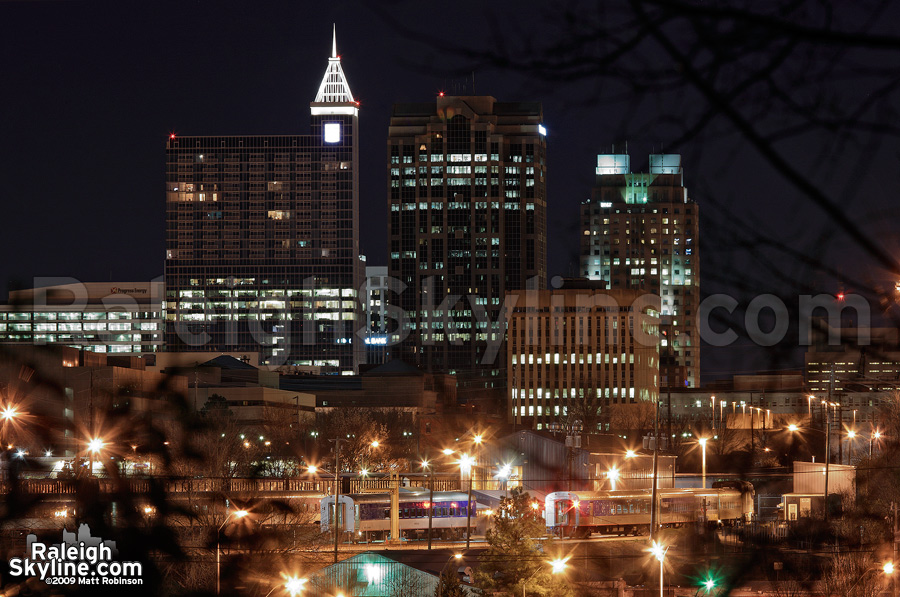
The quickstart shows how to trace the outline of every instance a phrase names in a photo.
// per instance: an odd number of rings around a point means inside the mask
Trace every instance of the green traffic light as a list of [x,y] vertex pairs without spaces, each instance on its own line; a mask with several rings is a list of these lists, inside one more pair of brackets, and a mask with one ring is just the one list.
[[705,581],[705,587],[707,591],[708,592],[715,588],[715,582],[713,579],[709,579]]

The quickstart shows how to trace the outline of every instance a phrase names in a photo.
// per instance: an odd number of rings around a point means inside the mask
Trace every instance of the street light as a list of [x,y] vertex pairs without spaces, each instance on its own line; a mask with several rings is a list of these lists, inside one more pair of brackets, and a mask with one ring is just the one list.
[[443,583],[447,568],[453,560],[460,561],[464,555],[460,553],[454,553],[448,560],[442,568],[441,573],[439,577],[438,592],[438,597],[442,597],[443,593]]
[[291,577],[287,579],[284,585],[289,594],[293,597],[300,594],[303,590],[305,585],[309,580],[305,578]]
[[664,562],[665,556],[668,550],[668,545],[664,549],[661,543],[653,541],[650,550],[649,550],[660,563],[660,597],[664,597],[664,582],[663,578],[664,570]]
[[880,439],[882,435],[880,431],[876,430],[870,434],[870,444],[869,457],[871,458],[873,455],[873,444],[875,439]]
[[7,405],[0,412],[0,418],[5,422],[13,420],[18,416],[18,410],[16,407]]
[[706,488],[706,449],[708,438],[702,437],[698,440],[702,450],[702,486],[705,491]]
[[218,527],[217,532],[216,555],[216,595],[220,595],[220,542],[221,532],[232,516],[233,516],[237,519],[241,519],[247,516],[249,512],[245,510],[237,510],[232,512],[229,512],[222,524]]
[[467,501],[466,508],[467,512],[466,519],[467,523],[466,530],[466,551],[470,548],[471,531],[470,527],[471,517],[472,491],[472,467],[475,463],[475,459],[467,454],[462,454],[459,461],[461,475],[467,474],[469,482],[468,485]]
[[[565,571],[569,557],[565,558],[558,558],[554,560],[545,562],[551,566],[551,574],[559,574]],[[526,597],[526,590],[527,584],[541,569],[539,566],[523,583],[523,597]]]
[[606,477],[610,482],[611,486],[611,490],[616,491],[616,483],[619,478],[620,474],[617,468],[614,467],[606,472]]
[[851,429],[847,431],[848,447],[848,465],[852,464],[852,453],[853,441],[857,434],[856,434],[855,430]]
[[892,561],[885,562],[881,567],[876,565],[868,568],[861,574],[847,590],[846,593],[849,594],[852,589],[864,578],[867,573],[880,569],[886,576],[891,576],[894,571],[894,565]]
[[94,456],[100,453],[103,448],[105,444],[102,439],[98,438],[93,438],[88,441],[89,461],[89,472],[90,476],[93,476],[93,466]]

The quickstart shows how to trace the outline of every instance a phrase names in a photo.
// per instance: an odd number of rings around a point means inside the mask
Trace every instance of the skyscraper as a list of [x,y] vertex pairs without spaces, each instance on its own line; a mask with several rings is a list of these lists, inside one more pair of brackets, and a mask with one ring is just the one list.
[[388,140],[390,276],[407,288],[393,300],[409,317],[407,324],[392,340],[403,338],[395,355],[433,371],[455,372],[459,377],[502,378],[505,365],[501,350],[505,324],[500,315],[506,290],[544,287],[546,283],[546,143],[540,103],[505,103],[488,96],[439,96],[433,103],[394,104]]
[[598,155],[595,186],[590,200],[582,204],[581,272],[585,278],[608,281],[608,288],[641,290],[661,296],[659,374],[663,385],[694,386],[700,383],[700,343],[698,319],[700,271],[698,206],[689,197],[684,185],[680,154],[652,154],[649,159],[649,173],[631,173],[629,156],[624,154]]
[[198,350],[259,351],[261,364],[312,367],[325,373],[354,371],[360,360],[362,342],[356,333],[362,321],[357,293],[363,282],[363,265],[360,261],[358,219],[358,109],[342,69],[335,38],[326,72],[311,107],[311,135],[247,136],[170,136],[167,143],[166,210],[167,250],[165,272],[166,347],[170,351]]

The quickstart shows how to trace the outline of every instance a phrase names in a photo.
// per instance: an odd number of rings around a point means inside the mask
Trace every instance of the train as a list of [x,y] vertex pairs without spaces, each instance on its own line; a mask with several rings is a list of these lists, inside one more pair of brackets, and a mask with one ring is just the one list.
[[[544,517],[548,532],[562,537],[587,538],[593,533],[627,535],[637,535],[649,532],[651,515],[650,511],[651,493],[650,489],[633,491],[567,491],[550,493],[545,497]],[[689,524],[709,524],[731,526],[752,520],[754,504],[754,492],[752,484],[738,481],[715,483],[712,489],[658,489],[659,524],[664,527],[677,527]]]
[[[391,497],[389,493],[366,493],[340,496],[342,526],[348,539],[355,542],[385,540],[390,538],[390,526]],[[467,493],[455,491],[435,491],[433,496],[432,535],[433,539],[459,540],[465,536],[467,517],[466,505],[468,498]],[[429,524],[430,495],[428,489],[411,489],[401,488],[399,496],[399,525],[400,537],[407,539],[422,539],[426,537]],[[331,528],[334,512],[334,495],[322,498],[320,505],[320,529],[325,533]],[[487,506],[472,499],[470,506],[469,528],[474,532],[486,523],[483,519],[489,510]]]

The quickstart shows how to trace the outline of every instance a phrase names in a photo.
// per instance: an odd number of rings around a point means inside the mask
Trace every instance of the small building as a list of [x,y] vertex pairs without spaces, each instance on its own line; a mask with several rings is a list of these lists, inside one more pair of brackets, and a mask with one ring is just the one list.
[[[440,550],[428,552],[417,550],[413,552],[365,552],[324,568],[309,576],[302,595],[310,597],[330,597],[341,594],[363,597],[391,597],[395,595],[435,595],[441,572],[449,566],[455,566],[463,581],[471,578],[471,569],[462,562],[457,562],[452,552]],[[472,597],[480,593],[473,587],[463,584],[464,590]]]
[[[824,463],[802,462],[794,462],[793,481],[793,491],[783,496],[782,502],[785,521],[795,521],[806,518],[822,516],[826,488],[825,483],[826,477],[825,472],[826,468]],[[827,492],[829,497],[829,509],[832,513],[844,501],[855,502],[856,486],[855,488],[856,466],[829,464]]]

